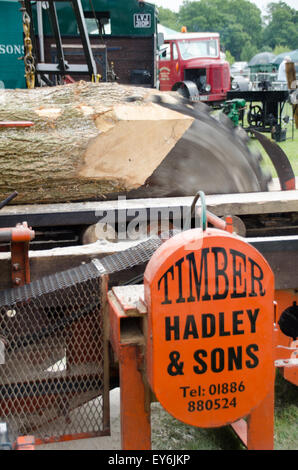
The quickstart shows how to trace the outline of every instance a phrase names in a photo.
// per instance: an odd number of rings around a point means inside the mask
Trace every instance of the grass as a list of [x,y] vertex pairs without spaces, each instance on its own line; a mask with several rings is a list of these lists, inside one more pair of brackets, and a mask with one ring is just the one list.
[[[290,161],[291,165],[296,176],[298,176],[298,129],[292,128],[292,120],[290,120],[288,124],[283,126],[287,129],[286,140],[282,142],[276,142],[285,153]],[[251,139],[250,145],[252,149],[259,150],[263,158],[262,164],[263,168],[268,169],[271,173],[273,178],[278,177],[269,157],[266,152],[260,144],[255,139]],[[286,104],[283,112],[283,116],[289,115],[288,116],[292,117],[292,109],[290,105]],[[266,138],[271,138],[271,134],[265,134]]]
[[[293,169],[295,176],[298,176],[298,129],[294,129],[294,134],[292,140],[292,129],[288,128],[287,137],[286,141],[282,142],[276,142],[285,153],[289,160]],[[250,147],[253,149],[259,150],[262,155],[263,159],[262,166],[264,169],[268,169],[271,173],[273,178],[276,178],[277,176],[276,172],[269,157],[266,152],[263,148],[258,142],[253,139],[251,139]],[[266,136],[269,137],[269,135]]]
[[278,375],[275,388],[275,448],[278,450],[298,450],[298,387],[286,381]]
[[[187,425],[177,420],[164,411],[158,403],[152,404],[152,448],[155,450],[237,450],[235,451],[245,450],[244,446],[229,426],[218,428],[203,429]],[[275,387],[275,417],[274,446],[275,450],[298,450],[298,391],[296,386],[284,380],[281,375],[277,372]]]
[[[288,124],[283,123],[283,128],[287,128],[286,140],[282,142],[276,142],[285,153],[290,161],[291,165],[296,176],[298,177],[298,129],[295,129],[295,124],[292,128],[292,106],[287,102],[282,113],[282,119],[286,116],[290,117]],[[277,174],[268,154],[255,138],[251,138],[249,144],[250,148],[254,151],[260,152],[263,158],[261,165],[264,169],[269,171],[273,178],[277,178]],[[244,127],[248,126],[247,119],[247,110],[246,112],[244,122]],[[271,136],[269,132],[262,135],[264,135],[271,140]],[[214,111],[213,114],[215,118],[221,111]],[[255,104],[261,104],[259,103],[252,103]]]

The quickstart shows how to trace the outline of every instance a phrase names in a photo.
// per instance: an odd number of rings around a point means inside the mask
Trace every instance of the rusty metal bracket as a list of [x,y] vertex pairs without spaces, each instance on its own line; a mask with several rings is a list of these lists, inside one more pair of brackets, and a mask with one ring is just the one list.
[[35,232],[29,228],[26,222],[22,223],[13,228],[0,228],[0,242],[9,242],[11,247],[11,278],[13,286],[19,286],[30,283],[29,247],[29,243],[35,236]]

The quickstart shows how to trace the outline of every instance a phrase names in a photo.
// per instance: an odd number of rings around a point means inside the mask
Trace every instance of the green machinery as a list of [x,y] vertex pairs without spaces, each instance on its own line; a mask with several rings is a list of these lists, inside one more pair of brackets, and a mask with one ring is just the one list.
[[245,108],[246,102],[244,99],[231,99],[233,100],[228,100],[223,103],[222,108],[223,113],[229,117],[227,118],[230,118],[236,128],[239,124],[239,122],[242,118],[242,115]]

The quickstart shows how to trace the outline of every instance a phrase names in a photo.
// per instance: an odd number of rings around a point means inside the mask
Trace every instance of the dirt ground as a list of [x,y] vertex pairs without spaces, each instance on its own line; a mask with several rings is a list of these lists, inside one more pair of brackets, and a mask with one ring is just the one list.
[[111,436],[107,436],[87,439],[83,439],[65,442],[51,444],[39,445],[36,450],[121,450],[120,421],[120,389],[116,388],[110,392],[110,418]]
[[[120,389],[116,388],[110,392],[110,422],[111,436],[106,436],[94,438],[90,438],[64,442],[60,442],[51,444],[39,445],[35,448],[38,450],[114,450],[121,450],[120,418]],[[160,404],[158,403],[153,403],[151,410],[151,417],[152,435],[154,435],[154,429],[159,426],[159,419],[160,413],[165,413]],[[154,441],[152,444],[154,448]]]

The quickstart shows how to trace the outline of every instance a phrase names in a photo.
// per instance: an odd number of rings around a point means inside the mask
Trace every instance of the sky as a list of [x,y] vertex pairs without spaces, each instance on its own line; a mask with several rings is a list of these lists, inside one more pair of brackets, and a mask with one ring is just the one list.
[[[147,0],[151,3],[154,3],[159,6],[170,9],[177,12],[182,4],[184,0]],[[264,15],[266,12],[266,7],[269,3],[274,2],[274,3],[278,1],[279,0],[251,0],[251,2],[256,4],[261,10]],[[298,0],[282,0],[286,3],[291,7],[297,9],[298,7]]]

